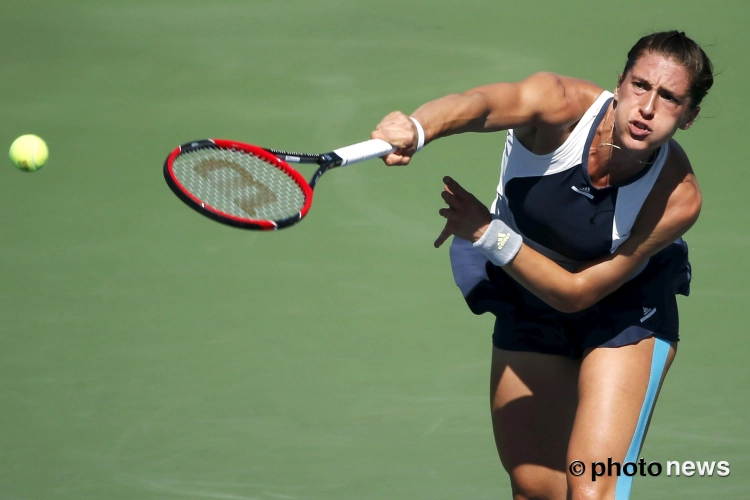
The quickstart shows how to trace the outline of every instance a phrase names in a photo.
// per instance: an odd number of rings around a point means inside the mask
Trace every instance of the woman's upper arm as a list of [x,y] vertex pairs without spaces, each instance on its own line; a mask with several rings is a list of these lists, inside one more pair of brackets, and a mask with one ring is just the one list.
[[504,82],[478,87],[459,94],[452,94],[424,104],[412,114],[424,127],[428,140],[464,132],[489,132],[521,127],[533,127],[545,125],[560,126],[577,122],[602,89],[590,83],[550,73],[536,73],[519,82]]
[[601,90],[588,82],[558,75],[553,73],[541,72],[532,75],[518,83],[500,83],[474,89],[463,95],[481,95],[485,102],[488,110],[485,126],[486,132],[528,126],[563,126],[579,120]]

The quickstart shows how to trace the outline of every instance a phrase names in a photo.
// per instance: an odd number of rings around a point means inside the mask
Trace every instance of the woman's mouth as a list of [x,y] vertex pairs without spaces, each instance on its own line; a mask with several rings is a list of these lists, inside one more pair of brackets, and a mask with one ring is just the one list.
[[638,139],[642,139],[649,135],[651,131],[649,127],[645,123],[638,121],[630,121],[629,124],[629,129],[631,136]]

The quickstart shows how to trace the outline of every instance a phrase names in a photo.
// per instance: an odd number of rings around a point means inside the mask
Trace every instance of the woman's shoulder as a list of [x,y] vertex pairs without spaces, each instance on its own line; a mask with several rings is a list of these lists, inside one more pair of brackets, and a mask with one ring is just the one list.
[[[684,151],[673,138],[668,144],[669,154],[654,186],[640,210],[632,229],[633,234],[644,234],[662,249],[664,244],[670,243],[686,232],[697,220],[701,211],[702,199],[698,184],[686,155]],[[624,243],[621,249],[626,248]]]
[[531,75],[526,79],[527,89],[543,99],[546,110],[544,124],[553,126],[564,125],[569,125],[578,121],[601,95],[604,89],[589,81],[549,72],[539,72]]
[[687,154],[678,142],[673,138],[668,141],[669,150],[660,177],[674,184],[682,182],[686,180],[695,181],[695,174]]
[[600,86],[587,80],[564,75],[552,72],[543,71],[530,74],[525,81],[549,88],[557,86],[561,91],[573,94],[589,94],[597,96],[604,90]]
[[529,76],[523,83],[523,95],[527,102],[533,102],[533,107],[536,111],[534,120],[526,126],[514,128],[514,134],[528,150],[541,155],[555,150],[563,144],[578,125],[586,113],[602,94],[605,90],[593,83],[588,81],[548,72],[541,72]]
[[653,190],[654,198],[663,200],[659,203],[665,207],[659,211],[665,218],[670,214],[672,219],[690,221],[690,225],[697,219],[702,203],[702,198],[699,185],[687,155],[684,150],[675,139],[670,139],[669,144],[669,154],[660,173]]

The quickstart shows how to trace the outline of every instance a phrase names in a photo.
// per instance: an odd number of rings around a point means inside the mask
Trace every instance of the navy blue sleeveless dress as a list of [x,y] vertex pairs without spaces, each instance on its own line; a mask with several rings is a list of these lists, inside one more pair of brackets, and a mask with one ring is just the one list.
[[[507,134],[497,195],[491,209],[495,217],[500,218],[521,235],[525,243],[567,269],[573,270],[585,262],[613,253],[628,237],[639,211],[652,188],[669,154],[668,143],[655,153],[653,163],[623,183],[600,189],[593,186],[588,174],[588,155],[595,132],[612,99],[612,94],[604,91],[586,112],[564,144],[551,154],[541,156],[531,153],[518,140],[511,129]],[[451,249],[451,260],[455,280],[474,314],[492,312],[496,317],[492,343],[500,349],[538,352],[579,358],[587,348],[627,345],[653,335],[668,341],[677,341],[679,327],[676,294],[688,295],[691,275],[686,243],[680,239],[652,257],[625,285],[586,310],[575,313],[562,313],[547,305],[490,262],[466,241],[455,237]]]

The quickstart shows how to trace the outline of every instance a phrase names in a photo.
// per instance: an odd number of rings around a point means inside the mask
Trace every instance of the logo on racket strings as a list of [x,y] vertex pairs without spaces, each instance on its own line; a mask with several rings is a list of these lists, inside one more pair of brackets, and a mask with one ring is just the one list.
[[[206,180],[209,180],[211,173],[221,169],[229,169],[235,172],[238,176],[231,181],[238,182],[248,188],[255,188],[255,192],[248,197],[234,199],[238,206],[249,216],[254,217],[258,215],[257,211],[260,207],[272,204],[277,201],[277,196],[272,190],[262,183],[258,182],[247,170],[237,163],[225,159],[211,158],[205,158],[193,167],[195,172]],[[229,186],[225,186],[227,191],[232,191]]]

